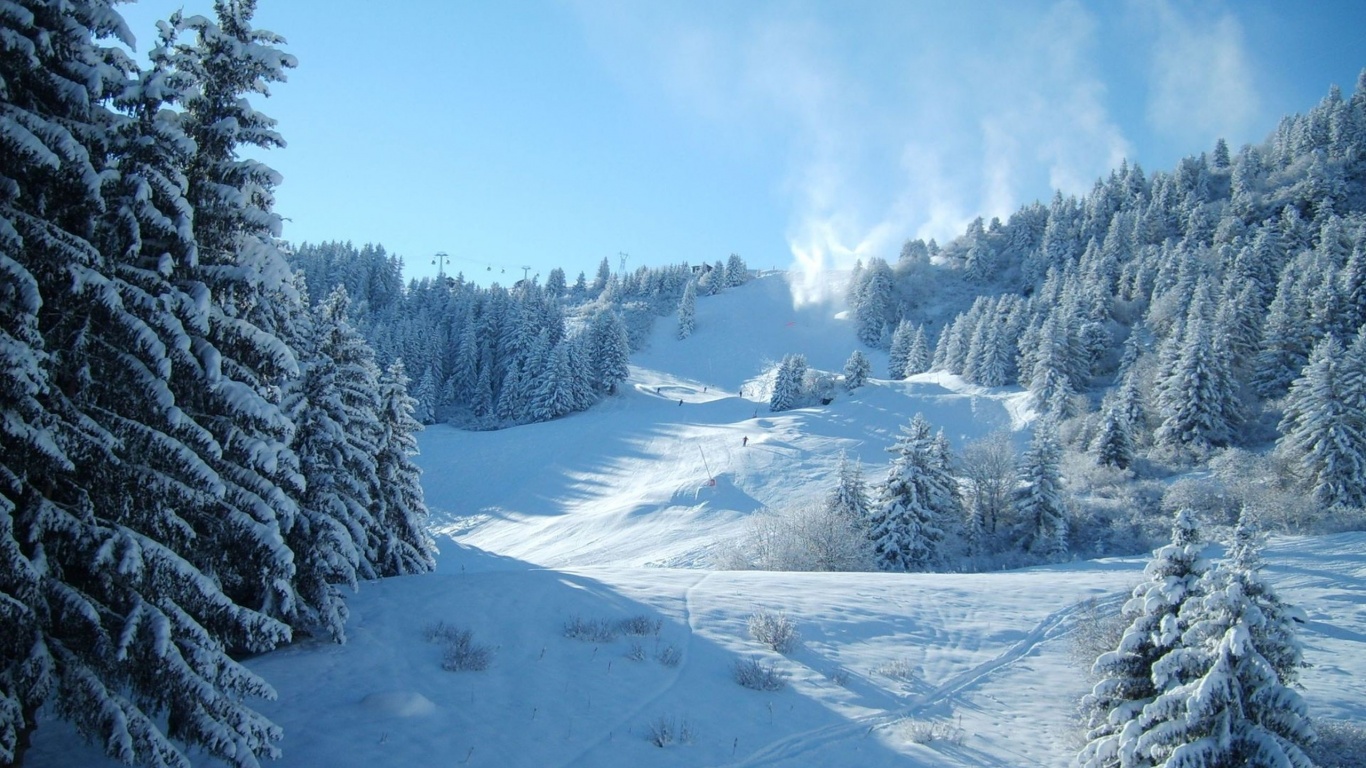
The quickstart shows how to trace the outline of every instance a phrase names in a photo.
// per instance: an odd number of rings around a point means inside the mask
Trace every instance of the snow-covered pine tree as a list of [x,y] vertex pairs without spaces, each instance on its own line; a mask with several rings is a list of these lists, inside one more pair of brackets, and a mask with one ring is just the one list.
[[1264,398],[1275,398],[1283,395],[1306,363],[1313,344],[1309,331],[1307,299],[1301,294],[1297,279],[1299,275],[1292,263],[1283,271],[1274,297],[1269,306],[1263,326],[1261,345],[1253,366],[1252,383],[1254,390]]
[[545,362],[541,374],[537,377],[529,406],[531,419],[538,422],[554,419],[577,410],[569,348],[571,344],[566,342],[556,345],[545,357]]
[[726,284],[730,287],[738,287],[748,281],[749,277],[747,266],[743,259],[737,254],[732,253],[727,260],[725,271]]
[[938,564],[942,554],[940,548],[946,537],[946,524],[956,519],[960,511],[955,493],[955,481],[941,465],[929,423],[917,413],[908,426],[902,427],[901,435],[889,451],[895,454],[887,479],[878,487],[869,522],[869,536],[873,543],[876,564],[881,570],[894,571],[928,570]]
[[966,312],[958,315],[953,322],[942,329],[933,355],[932,369],[955,374],[962,373],[967,354],[974,320]]
[[1132,466],[1134,455],[1133,448],[1132,429],[1119,403],[1112,403],[1103,412],[1100,431],[1096,438],[1094,447],[1097,464],[1123,470]]
[[607,257],[603,257],[596,272],[595,277],[590,289],[590,296],[594,297],[598,297],[605,291],[612,276],[610,267],[610,263]]
[[1227,445],[1232,438],[1234,426],[1240,421],[1240,407],[1236,385],[1232,375],[1231,363],[1222,347],[1215,344],[1210,332],[1210,322],[1202,313],[1202,304],[1198,300],[1192,304],[1179,345],[1175,350],[1170,373],[1158,385],[1157,406],[1162,419],[1154,435],[1158,442],[1172,447],[1189,446],[1200,448]]
[[358,579],[375,577],[374,562],[380,526],[373,516],[374,494],[379,484],[375,463],[379,430],[377,420],[377,373],[368,348],[346,319],[349,302],[345,289],[339,285],[315,311],[302,374],[289,388],[285,406],[296,427],[293,444],[305,481],[305,489],[299,497],[297,522],[286,532],[286,541],[296,555],[297,621],[303,629],[324,632],[337,642],[345,642],[344,624],[348,614],[339,586],[357,587]]
[[[407,394],[408,380],[401,359],[390,364],[379,378],[378,413],[379,432],[375,457],[377,484],[373,517],[378,521],[380,538],[376,549],[375,570],[381,577],[428,572],[435,568],[434,545],[426,525],[427,512],[420,480],[421,470],[412,462],[418,451],[416,434],[423,427],[413,416],[415,401]],[[563,357],[562,344],[556,347]]]
[[604,309],[595,314],[590,328],[588,361],[592,367],[593,386],[597,391],[610,394],[615,392],[617,386],[629,376],[629,344],[619,314],[609,309]]
[[[1039,344],[1029,378],[1029,388],[1033,406],[1052,418],[1061,420],[1075,415],[1072,403],[1076,392],[1071,371],[1076,367],[1069,341],[1070,336],[1060,312],[1053,312],[1041,328],[1041,335],[1038,339]],[[1021,340],[1022,347],[1028,342]]]
[[239,156],[243,145],[265,149],[284,146],[272,119],[253,109],[249,95],[267,93],[268,83],[283,81],[296,60],[279,49],[282,38],[251,26],[254,1],[217,0],[214,17],[174,15],[172,25],[179,35],[152,53],[186,86],[179,122],[196,147],[185,172],[188,183],[186,197],[193,209],[198,262],[187,274],[187,291],[205,290],[210,301],[207,327],[194,330],[193,346],[203,359],[204,381],[192,381],[176,394],[186,410],[215,437],[219,448],[203,457],[224,482],[220,522],[200,540],[226,593],[242,604],[283,618],[293,613],[293,556],[283,544],[281,531],[289,528],[297,511],[292,497],[302,480],[289,444],[294,426],[281,410],[277,392],[300,371],[293,351],[280,335],[281,317],[299,313],[301,302],[288,265],[277,247],[281,218],[271,210],[278,173],[259,161]]
[[851,464],[842,450],[837,470],[837,484],[826,500],[826,508],[833,513],[841,515],[861,526],[867,525],[870,509],[866,485],[863,479],[861,465],[857,462]]
[[860,387],[866,383],[871,371],[871,364],[863,353],[856,349],[851,354],[844,365],[844,374],[845,378],[844,385],[846,389],[851,391]]
[[1241,582],[1244,597],[1261,612],[1263,623],[1250,629],[1254,646],[1274,669],[1281,684],[1289,686],[1297,684],[1300,670],[1304,667],[1303,648],[1298,638],[1297,626],[1308,619],[1302,610],[1283,601],[1271,586],[1261,576],[1262,559],[1260,553],[1263,538],[1249,509],[1244,508],[1240,514],[1226,558],[1224,572],[1226,578]]
[[[0,553],[5,565],[0,587],[13,598],[4,610],[16,614],[0,646],[0,760],[20,760],[36,707],[44,703],[119,760],[162,765],[189,765],[175,740],[238,765],[254,765],[260,755],[275,755],[280,730],[242,703],[242,697],[273,695],[270,686],[232,660],[229,651],[264,651],[289,637],[288,627],[225,596],[219,554],[205,539],[240,522],[221,519],[222,478],[202,460],[219,448],[213,437],[183,410],[177,387],[204,387],[203,361],[218,362],[217,350],[193,344],[212,299],[184,276],[195,260],[180,163],[184,139],[161,106],[181,88],[159,68],[135,83],[127,56],[102,40],[127,34],[121,18],[105,2],[10,4],[0,11],[0,80],[5,83],[0,139],[6,158],[0,195],[0,269],[7,290],[0,298],[6,377],[0,483]],[[257,573],[271,579],[270,557],[289,554],[275,542],[264,542],[265,562]],[[288,585],[266,584],[262,592],[288,595]],[[106,108],[114,96],[127,116]]]
[[889,354],[888,371],[889,378],[895,380],[904,379],[907,374],[906,369],[915,335],[915,326],[903,317],[898,323],[892,335]]
[[1055,425],[1046,420],[1036,426],[1030,445],[1021,458],[1018,483],[1014,505],[1015,516],[1019,526],[1020,543],[1025,551],[1053,560],[1063,558],[1068,550],[1068,526],[1060,470],[1062,451]]
[[903,369],[903,378],[925,372],[930,369],[931,353],[923,326],[917,324]]
[[770,411],[777,412],[797,407],[803,397],[803,383],[807,369],[806,356],[798,354],[785,355],[776,372],[769,405]]
[[893,280],[890,268],[884,260],[876,257],[871,259],[862,277],[853,308],[857,326],[857,337],[865,344],[871,347],[880,346],[883,342],[883,336],[888,324],[895,319],[892,290]]
[[696,320],[695,316],[696,292],[695,282],[690,281],[685,288],[677,310],[678,317],[677,336],[680,340],[688,338],[695,328]]
[[1346,352],[1336,338],[1330,336],[1315,347],[1300,377],[1293,382],[1288,393],[1278,441],[1278,450],[1298,465],[1303,483],[1321,504],[1366,507],[1366,395],[1366,333],[1358,334],[1350,350]]
[[1180,510],[1174,520],[1171,543],[1156,550],[1145,569],[1145,581],[1135,587],[1122,612],[1130,621],[1117,648],[1098,657],[1092,671],[1099,679],[1083,700],[1082,709],[1088,716],[1088,743],[1078,755],[1077,764],[1086,768],[1151,765],[1137,760],[1138,742],[1142,732],[1139,720],[1145,707],[1166,690],[1154,680],[1153,667],[1172,648],[1178,645],[1185,626],[1178,615],[1184,602],[1198,597],[1208,565],[1202,555],[1204,547],[1200,529],[1193,512]]
[[1152,666],[1153,680],[1161,691],[1134,722],[1133,752],[1139,764],[1198,767],[1231,765],[1312,766],[1304,750],[1315,738],[1303,699],[1290,685],[1301,661],[1292,618],[1296,611],[1282,603],[1257,574],[1256,551],[1243,524],[1231,558],[1203,576],[1199,594],[1184,601],[1178,618],[1184,629],[1178,643]]
[[1017,341],[1009,336],[1005,325],[1006,317],[1000,314],[1000,309],[984,313],[971,337],[963,375],[981,386],[998,387],[1010,383],[1014,377],[1014,361]]

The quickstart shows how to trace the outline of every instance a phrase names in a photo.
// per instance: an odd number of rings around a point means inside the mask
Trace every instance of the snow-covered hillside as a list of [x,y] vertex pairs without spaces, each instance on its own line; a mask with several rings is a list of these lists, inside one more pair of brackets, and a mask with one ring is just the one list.
[[[944,429],[955,445],[996,430],[1021,427],[1021,396],[1014,390],[987,390],[962,383],[957,377],[927,374],[904,381],[879,380],[850,394],[842,392],[829,406],[777,413],[768,412],[767,375],[786,353],[803,353],[813,368],[837,373],[858,344],[840,307],[815,304],[795,310],[787,276],[779,272],[697,303],[697,328],[687,340],[676,340],[671,317],[659,320],[648,349],[632,358],[631,377],[620,394],[593,409],[552,422],[492,432],[468,432],[437,425],[422,435],[424,482],[436,529],[475,546],[549,567],[592,564],[693,566],[705,564],[712,545],[737,533],[748,515],[760,507],[781,508],[822,496],[831,489],[841,451],[863,463],[870,477],[882,475],[897,431],[917,412]],[[877,376],[886,374],[886,353],[866,350]]]
[[[999,429],[1028,430],[1016,390],[983,390],[944,376],[874,382],[823,407],[769,414],[762,377],[786,353],[803,352],[813,367],[837,372],[857,343],[838,306],[793,309],[785,277],[775,274],[697,304],[697,328],[682,342],[663,318],[619,395],[588,411],[547,423],[489,433],[433,427],[421,436],[424,484],[441,550],[437,573],[364,584],[352,600],[347,645],[308,640],[248,662],[280,695],[259,708],[284,729],[282,766],[442,765],[467,766],[1062,766],[1078,749],[1074,702],[1088,688],[1083,667],[1069,652],[1071,635],[1089,616],[1088,600],[1112,607],[1141,576],[1143,558],[1108,559],[994,574],[799,574],[711,571],[698,566],[759,507],[784,507],[828,492],[840,451],[862,461],[869,479],[882,477],[896,430],[920,411],[955,444]],[[1307,610],[1305,694],[1316,717],[1366,720],[1358,683],[1366,669],[1366,533],[1322,538],[1277,540],[1264,554],[1266,572],[1284,597]],[[81,745],[63,723],[40,728],[30,766],[107,765],[95,748]],[[441,644],[425,639],[437,621],[472,631],[473,642],[492,650],[486,671],[443,672]],[[784,656],[752,640],[746,622],[758,610],[782,611],[797,624],[803,643]],[[786,678],[782,691],[743,689],[731,677],[736,662],[758,660]],[[586,640],[565,637],[566,624],[631,620],[645,632]],[[646,737],[667,731],[675,738],[661,749]],[[886,355],[873,352],[874,376],[885,374]]]

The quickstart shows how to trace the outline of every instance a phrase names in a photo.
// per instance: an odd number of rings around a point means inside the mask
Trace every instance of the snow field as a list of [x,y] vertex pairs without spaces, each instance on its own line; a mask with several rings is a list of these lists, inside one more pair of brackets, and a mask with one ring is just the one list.
[[[285,731],[282,766],[831,766],[1065,766],[1080,747],[1074,707],[1090,684],[1068,650],[1089,598],[1113,605],[1141,579],[1145,557],[1118,558],[991,574],[933,574],[712,572],[703,569],[716,542],[738,534],[753,511],[819,499],[832,488],[840,451],[862,462],[868,482],[883,478],[896,431],[920,411],[960,449],[964,441],[1005,427],[1023,448],[1029,416],[1017,390],[967,387],[954,377],[926,375],[904,382],[877,380],[825,407],[770,414],[761,384],[767,367],[789,352],[804,352],[813,367],[836,372],[856,345],[846,321],[831,307],[793,311],[782,277],[770,277],[698,302],[694,335],[678,342],[669,318],[660,319],[650,349],[636,356],[623,392],[591,410],[556,421],[482,434],[435,426],[420,435],[424,486],[441,550],[436,573],[366,583],[351,597],[347,645],[307,640],[247,662],[279,691],[278,700],[256,705]],[[1360,688],[1366,661],[1366,533],[1275,541],[1264,553],[1267,574],[1282,596],[1306,610],[1304,692],[1316,717],[1366,721]],[[110,766],[65,725],[48,722],[38,733],[31,766]],[[436,621],[472,631],[474,642],[492,648],[492,665],[480,673],[442,671],[443,647],[425,638]],[[803,643],[784,656],[751,639],[747,619],[757,610],[782,611],[797,624]],[[639,616],[659,633],[588,641],[564,636],[568,621],[613,623]],[[777,692],[748,691],[731,678],[735,663],[753,658],[788,676]],[[660,749],[648,737],[666,725],[675,739]],[[875,377],[885,374],[886,354],[871,351]],[[940,726],[938,738],[921,744],[927,724]]]

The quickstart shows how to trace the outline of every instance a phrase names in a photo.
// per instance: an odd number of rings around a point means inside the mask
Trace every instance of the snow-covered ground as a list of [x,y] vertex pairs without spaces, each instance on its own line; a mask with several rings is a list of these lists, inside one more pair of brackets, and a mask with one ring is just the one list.
[[[1087,687],[1083,669],[1069,653],[1071,634],[1087,616],[1086,600],[1111,604],[1140,579],[1144,558],[1119,558],[983,575],[801,574],[710,571],[702,568],[715,544],[738,533],[754,510],[817,498],[829,490],[840,451],[863,462],[868,479],[880,479],[895,432],[919,410],[955,443],[997,430],[1027,428],[1018,392],[967,387],[951,377],[918,377],[911,382],[875,382],[824,407],[772,415],[761,390],[761,375],[785,353],[802,352],[816,368],[837,372],[856,345],[848,321],[832,306],[794,310],[780,274],[697,303],[697,331],[677,342],[670,319],[661,319],[649,349],[633,358],[632,375],[620,395],[589,411],[554,422],[482,434],[435,427],[421,436],[424,483],[441,551],[437,573],[365,584],[352,599],[347,645],[307,641],[248,662],[280,692],[260,709],[285,729],[283,765],[311,766],[997,766],[1066,765],[1078,748],[1074,702]],[[1366,533],[1330,537],[1278,539],[1265,551],[1266,572],[1284,596],[1307,610],[1305,694],[1316,717],[1366,720],[1359,682],[1366,670]],[[493,650],[487,671],[443,672],[441,645],[425,638],[436,621],[471,630],[474,642]],[[96,748],[82,744],[60,723],[40,728],[30,766],[106,765]],[[750,639],[746,620],[757,610],[784,611],[802,633],[802,645],[783,656]],[[784,690],[758,693],[732,681],[733,665],[752,658],[787,676]],[[637,619],[647,634],[585,640],[565,637],[566,623]],[[676,740],[660,749],[646,737],[670,724]],[[871,354],[876,376],[885,372],[886,355]],[[937,722],[939,736],[925,744],[919,735]]]

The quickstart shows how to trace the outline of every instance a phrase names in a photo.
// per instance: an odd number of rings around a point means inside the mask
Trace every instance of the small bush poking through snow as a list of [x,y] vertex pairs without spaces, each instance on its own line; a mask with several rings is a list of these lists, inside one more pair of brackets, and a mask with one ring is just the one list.
[[827,672],[825,676],[827,680],[840,687],[845,687],[849,680],[850,673],[846,669],[840,668],[835,668]]
[[655,658],[661,665],[671,668],[677,667],[681,662],[682,656],[678,648],[672,645],[666,645],[658,650]]
[[622,634],[634,636],[643,636],[658,635],[662,628],[662,619],[654,618],[644,615],[638,615],[618,621],[618,629]]
[[734,680],[745,688],[761,691],[778,691],[785,687],[787,674],[776,669],[772,663],[765,665],[754,659],[748,659],[735,662],[732,672]]
[[761,609],[750,616],[748,622],[749,631],[752,638],[777,652],[785,654],[795,649],[800,642],[800,635],[795,624],[783,613],[770,613]]
[[632,642],[625,654],[626,658],[633,661],[643,661],[646,657],[646,653],[642,645],[638,642]]
[[586,619],[576,615],[564,624],[564,636],[588,642],[608,643],[616,640],[618,634],[616,624],[602,619]]
[[492,664],[493,649],[489,646],[477,644],[473,641],[472,632],[444,622],[437,622],[424,628],[424,636],[430,642],[440,643],[445,649],[442,662],[442,668],[447,671],[484,671]]
[[1314,723],[1318,738],[1309,751],[1314,764],[1328,768],[1366,768],[1366,725],[1350,721],[1321,719]]
[[890,679],[902,681],[909,681],[914,679],[914,668],[910,661],[904,658],[891,661],[873,669],[873,673]]
[[903,719],[894,726],[896,732],[907,741],[918,744],[928,744],[935,741],[943,741],[960,747],[966,735],[964,729],[950,722]]
[[691,725],[686,719],[679,723],[672,717],[661,716],[649,723],[646,728],[646,740],[656,746],[662,748],[675,742],[686,744],[692,743],[694,736]]

